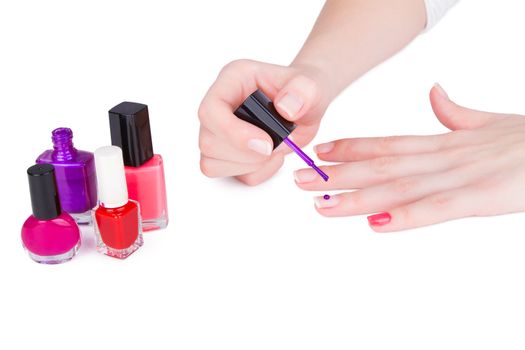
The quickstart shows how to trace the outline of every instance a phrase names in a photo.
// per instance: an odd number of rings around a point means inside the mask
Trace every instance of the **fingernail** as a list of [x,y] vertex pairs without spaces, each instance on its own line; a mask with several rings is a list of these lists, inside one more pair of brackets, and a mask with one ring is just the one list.
[[295,95],[291,93],[286,93],[277,103],[277,107],[286,114],[286,117],[295,118],[302,107],[303,107],[304,103],[300,98]]
[[294,172],[294,177],[296,182],[299,183],[306,183],[315,181],[318,177],[317,172],[311,169],[301,169]]
[[248,142],[248,148],[256,152],[267,156],[271,154],[272,152],[272,147],[270,143],[264,140],[256,139],[250,139]]
[[318,209],[325,208],[330,208],[334,207],[338,205],[340,201],[339,197],[336,195],[332,196],[324,196],[314,197],[314,201],[315,205]]
[[369,225],[374,226],[383,226],[391,222],[391,216],[390,214],[385,212],[386,213],[381,213],[372,215],[367,217]]
[[329,152],[334,148],[335,144],[334,142],[330,142],[328,143],[320,144],[315,146],[314,149],[314,151],[318,154],[328,153]]
[[435,83],[434,86],[441,97],[445,98],[445,99],[449,100],[449,96],[448,95],[439,83]]

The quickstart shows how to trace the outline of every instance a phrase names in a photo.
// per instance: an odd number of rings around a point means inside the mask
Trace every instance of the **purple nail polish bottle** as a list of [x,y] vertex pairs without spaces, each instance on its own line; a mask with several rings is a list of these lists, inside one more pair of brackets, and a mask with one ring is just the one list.
[[97,193],[96,176],[93,153],[76,149],[73,145],[73,133],[71,129],[67,128],[57,128],[52,133],[53,149],[45,151],[37,158],[36,163],[41,164],[50,164],[54,166],[60,201],[62,206],[62,209],[73,216],[78,224],[91,224],[91,209],[97,205]]

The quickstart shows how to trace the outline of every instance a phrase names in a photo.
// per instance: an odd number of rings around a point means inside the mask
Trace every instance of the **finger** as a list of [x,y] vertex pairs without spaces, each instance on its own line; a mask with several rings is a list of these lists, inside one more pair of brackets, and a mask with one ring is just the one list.
[[493,121],[501,119],[501,115],[494,113],[484,112],[471,109],[460,106],[450,100],[447,94],[439,84],[435,84],[430,93],[430,100],[432,108],[439,121],[446,127],[451,130],[472,129],[481,127]]
[[[320,103],[321,97],[320,89],[315,81],[303,75],[297,75],[285,84],[274,99],[276,108],[281,115],[288,120],[295,121],[302,118],[315,107]],[[308,122],[306,120],[302,122]]]
[[250,186],[255,186],[269,179],[272,175],[276,173],[283,164],[284,160],[284,153],[274,153],[269,161],[266,162],[261,168],[254,172],[235,177],[240,181]]
[[244,151],[257,153],[264,156],[269,156],[272,152],[273,148],[273,144],[270,136],[261,129],[236,117],[232,112],[234,107],[221,100],[221,97],[210,92],[204,99],[199,109],[199,118],[202,125],[216,136],[227,141],[236,148]]
[[329,176],[330,181],[326,182],[321,179],[314,170],[308,168],[297,170],[294,174],[296,184],[303,190],[312,190],[316,191],[327,190],[357,189],[379,184],[405,177],[425,174],[440,173],[462,165],[467,156],[472,160],[483,156],[479,149],[467,148],[439,152],[419,155],[387,156],[361,161],[337,164],[330,166],[322,166],[321,169]]
[[204,127],[200,127],[199,143],[199,147],[202,155],[208,158],[212,158],[231,162],[253,164],[262,163],[270,158],[261,154],[237,148],[230,144],[228,141],[216,136]]
[[389,182],[355,191],[343,193],[332,196],[328,201],[321,197],[314,198],[316,207],[320,214],[327,216],[345,216],[366,214],[384,211],[408,203],[410,203],[430,195],[441,192],[465,186],[478,176],[465,168],[441,173],[436,173],[399,178]]
[[251,173],[256,171],[260,169],[264,166],[264,163],[253,163],[251,164],[234,162],[211,158],[205,156],[201,156],[200,166],[202,173],[208,177],[212,178],[219,177],[225,177],[236,176]]
[[484,215],[481,206],[486,206],[490,198],[487,198],[486,192],[481,191],[474,187],[464,187],[440,193],[437,193],[408,204],[400,206],[389,211],[369,216],[368,219],[370,227],[377,232],[390,232],[403,230],[425,226],[465,217]]
[[355,161],[386,156],[408,154],[416,154],[434,152],[440,150],[451,137],[446,134],[441,135],[421,136],[393,136],[383,137],[361,138],[343,139],[315,146],[314,149],[320,159],[327,161],[338,162],[344,162]]
[[[236,148],[269,156],[273,149],[273,144],[269,135],[261,129],[236,117],[233,113],[242,103],[246,98],[258,88],[258,81],[256,77],[259,63],[245,60],[238,60],[225,66],[201,102],[198,113],[201,124],[216,136],[226,140]],[[277,81],[282,79],[282,74],[278,74],[279,70],[277,66],[272,66],[277,72],[273,75]]]

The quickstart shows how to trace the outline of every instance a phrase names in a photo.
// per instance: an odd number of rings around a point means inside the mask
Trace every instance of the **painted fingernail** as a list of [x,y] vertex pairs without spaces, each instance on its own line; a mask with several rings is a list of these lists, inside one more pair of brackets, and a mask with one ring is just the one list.
[[384,212],[384,213],[375,214],[367,217],[369,225],[374,226],[383,226],[391,222],[391,215],[388,213]]
[[271,154],[272,152],[272,147],[270,143],[264,140],[256,139],[250,139],[248,142],[248,148],[256,152],[267,156]]
[[328,152],[332,151],[335,145],[335,143],[333,142],[328,142],[330,143],[326,143],[318,145],[317,144],[314,148],[314,151],[318,154],[328,153]]
[[306,183],[315,181],[318,177],[318,174],[312,169],[301,169],[294,172],[294,177],[296,182],[299,183]]
[[340,201],[338,196],[336,195],[337,196],[323,195],[325,196],[314,197],[314,202],[316,207],[320,209],[321,208],[330,208],[334,207],[338,205]]
[[304,104],[301,98],[291,93],[286,93],[276,104],[278,108],[286,114],[285,116],[291,118],[295,118]]
[[435,83],[434,86],[441,97],[445,98],[445,99],[449,100],[449,96],[448,95],[439,83]]

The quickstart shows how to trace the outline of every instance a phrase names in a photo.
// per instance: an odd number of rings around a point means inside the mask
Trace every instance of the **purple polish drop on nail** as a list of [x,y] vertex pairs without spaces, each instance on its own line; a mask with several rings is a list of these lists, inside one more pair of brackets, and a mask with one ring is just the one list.
[[284,138],[283,141],[286,144],[302,159],[306,162],[305,163],[315,170],[324,180],[325,182],[328,181],[329,177],[327,174],[323,172],[320,168],[316,166],[313,160],[307,155],[293,142],[288,138]]
[[330,195],[326,194],[322,197],[326,200],[329,200],[331,198]]

